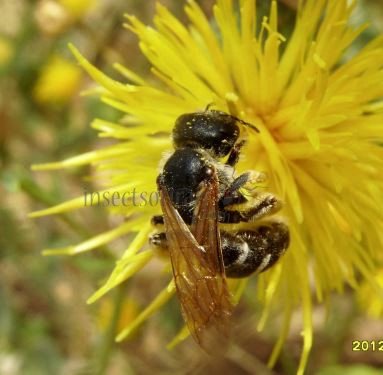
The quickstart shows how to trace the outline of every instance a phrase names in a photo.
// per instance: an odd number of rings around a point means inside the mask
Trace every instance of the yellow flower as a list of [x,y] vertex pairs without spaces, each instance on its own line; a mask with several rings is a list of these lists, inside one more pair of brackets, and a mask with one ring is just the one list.
[[53,56],[42,69],[35,85],[33,94],[35,99],[40,103],[57,104],[61,104],[70,100],[77,91],[78,91],[82,75],[81,69],[73,63],[58,56]]
[[374,318],[379,319],[383,318],[383,300],[382,296],[383,284],[383,268],[380,268],[376,273],[374,277],[377,285],[379,289],[367,282],[363,282],[360,287],[357,294],[357,300],[361,311],[366,312],[370,317]]
[[[135,319],[138,314],[138,307],[136,301],[128,298],[123,301],[120,311],[119,318],[117,322],[117,327],[118,331],[122,330]],[[106,330],[110,323],[113,318],[113,305],[114,301],[110,298],[104,298],[100,304],[98,313],[97,320],[98,325],[101,330]]]
[[[117,63],[116,68],[130,83],[123,83],[110,79],[85,60],[73,46],[72,51],[82,66],[102,87],[102,101],[127,114],[122,125],[96,119],[92,125],[103,136],[117,139],[116,145],[58,162],[34,167],[41,170],[72,167],[92,163],[98,170],[109,171],[110,179],[104,181],[105,189],[120,192],[135,189],[142,192],[154,191],[159,161],[163,153],[173,150],[170,138],[152,135],[171,132],[175,120],[180,114],[203,109],[210,102],[218,109],[233,113],[261,129],[259,134],[250,133],[237,172],[248,170],[266,171],[269,177],[269,190],[278,194],[285,203],[283,214],[288,218],[292,236],[291,246],[277,266],[258,277],[258,297],[265,307],[257,328],[263,329],[274,306],[283,312],[281,333],[268,364],[274,364],[289,330],[290,317],[295,306],[302,305],[303,352],[297,373],[303,373],[312,343],[312,301],[323,301],[332,290],[342,292],[346,284],[356,289],[363,278],[374,284],[373,274],[383,242],[382,192],[383,148],[379,147],[383,134],[383,37],[376,38],[347,60],[344,53],[366,26],[352,27],[348,20],[356,2],[321,0],[305,0],[299,8],[295,28],[290,36],[281,35],[278,29],[277,3],[272,1],[270,13],[257,25],[255,0],[217,0],[214,10],[215,24],[214,28],[194,1],[189,1],[185,8],[190,23],[186,27],[165,8],[158,5],[153,27],[148,27],[132,16],[127,16],[127,27],[139,36],[141,49],[152,65],[151,71],[158,82],[154,85]],[[152,250],[145,248],[150,231],[149,218],[159,212],[158,207],[129,205],[113,208],[113,214],[134,215],[131,221],[73,247],[55,250],[60,253],[74,254],[95,248],[126,232],[135,231],[137,235],[117,264],[106,284],[89,299],[91,303],[145,266],[153,256]],[[118,341],[125,337],[174,294],[174,285],[170,283],[137,319],[118,335]],[[55,214],[82,207],[84,198],[80,197],[57,206],[37,212],[33,216]],[[231,285],[238,299],[241,295],[245,282]],[[184,330],[175,342],[186,335]]]
[[80,18],[82,17],[92,9],[95,5],[95,0],[59,0],[59,3],[69,12],[72,17],[76,18]]

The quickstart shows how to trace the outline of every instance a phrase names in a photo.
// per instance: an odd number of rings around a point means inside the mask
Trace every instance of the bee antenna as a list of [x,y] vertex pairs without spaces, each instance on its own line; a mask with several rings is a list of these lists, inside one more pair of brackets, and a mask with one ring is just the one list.
[[211,107],[215,105],[215,103],[213,102],[209,103],[208,103],[204,111],[207,112]]
[[[250,123],[246,122],[243,120],[235,116],[230,114],[229,116],[236,121],[252,129],[256,132],[259,133],[260,131],[256,126]],[[209,111],[210,108],[216,104],[213,102],[210,103],[208,103],[204,111],[205,112]]]
[[260,130],[254,125],[250,123],[246,122],[243,120],[235,116],[231,115],[231,117],[243,125],[247,126],[255,131],[255,132],[260,133]]

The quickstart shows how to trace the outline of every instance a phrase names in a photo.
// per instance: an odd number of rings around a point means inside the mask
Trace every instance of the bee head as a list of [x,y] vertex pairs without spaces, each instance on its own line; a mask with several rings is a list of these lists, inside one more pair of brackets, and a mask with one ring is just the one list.
[[223,157],[229,154],[229,153],[238,139],[240,131],[238,124],[237,126],[238,119],[224,112],[213,110],[205,110],[207,111],[184,114],[177,118],[173,132],[173,139],[175,148],[187,147],[191,147],[195,148],[199,147],[211,152],[216,157]]

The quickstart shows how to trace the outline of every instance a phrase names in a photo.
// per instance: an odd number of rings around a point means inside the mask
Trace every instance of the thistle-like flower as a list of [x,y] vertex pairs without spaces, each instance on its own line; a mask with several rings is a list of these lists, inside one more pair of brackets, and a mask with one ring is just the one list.
[[[162,154],[172,150],[170,137],[160,136],[171,132],[175,119],[181,114],[202,109],[212,102],[219,109],[236,115],[260,129],[260,134],[249,134],[237,172],[248,170],[266,171],[270,191],[276,192],[284,202],[283,215],[288,218],[292,239],[290,248],[278,265],[258,277],[258,296],[265,308],[257,327],[263,327],[273,305],[278,305],[284,316],[280,336],[268,364],[273,365],[288,333],[291,314],[296,305],[301,305],[303,314],[303,352],[298,373],[303,372],[312,342],[312,305],[314,300],[322,301],[333,289],[341,293],[346,284],[357,289],[361,278],[373,282],[372,276],[383,241],[382,179],[383,150],[379,143],[383,137],[383,37],[374,39],[360,51],[345,53],[366,26],[352,27],[349,21],[355,2],[322,0],[303,0],[298,12],[295,27],[290,36],[283,36],[278,30],[277,2],[272,1],[270,14],[257,23],[255,0],[217,0],[214,10],[214,27],[194,1],[189,1],[185,8],[190,24],[186,26],[159,4],[153,27],[148,27],[132,16],[127,16],[127,27],[139,36],[141,50],[150,62],[156,83],[146,80],[121,65],[114,66],[130,83],[118,82],[107,77],[93,66],[72,46],[72,51],[80,64],[102,88],[102,101],[126,114],[123,123],[117,125],[97,118],[92,125],[102,136],[116,138],[115,145],[55,163],[35,166],[38,170],[74,167],[90,163],[96,168],[109,172],[110,179],[105,182],[105,189],[122,193],[134,187],[138,192],[156,191],[155,183]],[[149,223],[151,215],[159,213],[159,206],[143,204],[115,207],[112,213],[126,215],[131,219],[117,228],[69,248],[55,250],[60,253],[74,254],[90,250],[128,232],[137,233],[106,283],[89,300],[94,301],[144,267],[154,255],[146,246],[151,227]],[[171,283],[117,338],[121,340],[170,298],[175,291]],[[56,214],[83,207],[85,198],[80,197],[54,207],[36,212],[32,216]],[[239,295],[244,283],[235,286]]]

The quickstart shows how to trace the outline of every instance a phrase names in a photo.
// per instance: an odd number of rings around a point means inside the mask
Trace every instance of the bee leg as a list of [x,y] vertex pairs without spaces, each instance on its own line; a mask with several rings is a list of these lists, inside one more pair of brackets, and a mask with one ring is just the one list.
[[250,178],[251,174],[251,172],[246,172],[237,177],[231,184],[225,192],[225,194],[229,194],[228,195],[236,192],[248,182]]
[[243,220],[247,222],[250,221],[258,220],[264,217],[275,213],[280,210],[282,206],[282,202],[273,195],[271,194],[266,194],[251,208],[241,213]]
[[168,248],[168,243],[165,231],[151,235],[149,238],[149,243],[154,246],[159,248],[166,249]]
[[238,193],[239,194],[234,194],[230,196],[223,196],[219,201],[219,207],[223,212],[225,209],[225,207],[233,205],[241,204],[247,202],[247,200],[242,194]]
[[237,163],[238,162],[241,149],[244,145],[246,143],[245,140],[242,140],[234,145],[231,151],[225,164],[228,165],[232,166],[234,167]]
[[270,221],[269,223],[263,224],[252,230],[247,230],[239,231],[234,234],[227,232],[221,231],[221,239],[223,259],[227,277],[238,278],[246,277],[255,272],[262,272],[273,266],[284,253],[288,247],[290,239],[288,227],[283,223]]
[[223,196],[220,200],[221,207],[225,207],[231,205],[244,203],[249,200],[243,196],[239,191],[245,184],[251,180],[258,182],[262,182],[266,180],[266,177],[264,173],[255,171],[249,171],[244,173],[237,177],[225,191]]
[[160,225],[164,225],[164,219],[163,215],[154,215],[151,220],[151,224],[154,226]]
[[282,203],[275,196],[271,194],[267,194],[262,197],[262,199],[258,200],[250,209],[242,211],[236,210],[220,210],[219,215],[219,221],[222,223],[230,223],[249,222],[253,221],[258,220],[264,217],[275,213],[281,209]]
[[245,203],[247,200],[238,190],[247,183],[250,177],[250,173],[244,173],[235,179],[231,184],[225,191],[223,196],[219,199],[219,207],[223,209],[224,207],[237,204]]

